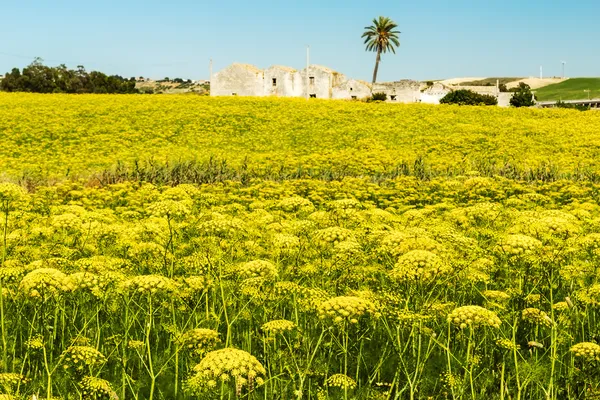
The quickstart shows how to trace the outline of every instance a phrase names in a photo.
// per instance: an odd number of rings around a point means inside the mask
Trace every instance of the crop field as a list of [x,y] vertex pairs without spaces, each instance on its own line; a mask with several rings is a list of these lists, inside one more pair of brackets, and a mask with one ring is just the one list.
[[250,99],[215,99],[184,96],[0,95],[0,167],[4,175],[0,190],[0,399],[199,399],[368,400],[403,399],[591,399],[600,396],[600,185],[598,178],[599,113],[564,110],[523,110],[475,107],[372,104],[350,102]]
[[36,182],[92,176],[109,180],[119,176],[163,180],[167,170],[180,180],[208,182],[245,176],[275,179],[299,178],[392,177],[401,174],[457,175],[477,171],[485,175],[534,180],[552,174],[555,179],[576,176],[595,179],[600,165],[600,113],[586,113],[582,115],[562,110],[514,110],[495,107],[483,108],[438,107],[427,105],[368,104],[357,102],[305,101],[301,99],[274,100],[262,99],[216,99],[184,96],[162,97],[127,95],[115,97],[96,95],[87,96],[15,94],[0,93],[0,171],[7,177]]

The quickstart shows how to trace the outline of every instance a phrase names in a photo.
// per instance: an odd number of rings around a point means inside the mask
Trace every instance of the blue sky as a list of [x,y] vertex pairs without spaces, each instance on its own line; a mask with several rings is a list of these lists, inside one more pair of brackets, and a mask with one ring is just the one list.
[[389,16],[400,25],[402,44],[396,55],[384,55],[378,80],[419,79],[437,79],[468,76],[531,76],[539,74],[539,66],[543,64],[545,75],[561,75],[560,60],[567,60],[567,76],[600,76],[600,53],[597,46],[600,3],[596,0],[563,1],[513,0],[463,0],[381,1],[329,0],[282,1],[248,0],[211,1],[173,0],[168,2],[152,0],[93,1],[53,0],[4,1],[0,9],[0,74],[15,66],[24,67],[35,56],[40,56],[50,65],[64,63],[72,67],[82,63],[89,70],[96,69],[107,73],[134,76],[206,79],[211,57],[216,71],[233,62],[251,63],[263,68],[276,64],[302,68],[305,62],[306,45],[311,45],[311,62],[326,65],[355,78],[370,80],[375,58],[374,53],[366,53],[360,37],[363,29],[377,15]]

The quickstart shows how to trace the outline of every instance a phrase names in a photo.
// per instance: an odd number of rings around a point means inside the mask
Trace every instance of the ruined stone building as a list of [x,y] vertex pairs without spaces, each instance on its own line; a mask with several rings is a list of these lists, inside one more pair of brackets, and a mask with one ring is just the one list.
[[[290,97],[306,97],[324,99],[361,99],[371,96],[371,84],[360,80],[350,79],[344,75],[327,67],[316,65],[310,65],[307,72],[306,68],[299,71],[289,67],[281,66],[273,66],[265,70],[261,70],[252,65],[235,63],[213,75],[211,82],[211,96],[249,96],[262,97],[267,96]],[[390,84],[378,84],[381,91],[390,91],[389,96],[393,96],[399,101],[414,102],[414,88],[419,86],[419,82],[409,81],[403,81]]]
[[462,87],[448,86],[438,82],[428,85],[424,83],[412,80],[404,80],[393,82],[376,83],[373,87],[370,83],[349,78],[342,74],[324,66],[310,65],[308,69],[298,70],[284,66],[272,66],[264,71],[252,65],[235,63],[211,76],[210,96],[245,96],[264,97],[268,96],[285,97],[306,97],[322,99],[345,99],[350,100],[367,98],[373,93],[384,92],[387,96],[389,102],[406,103],[418,103],[439,104],[441,99],[453,90],[462,89],[469,89],[481,94],[489,94],[497,97],[500,106],[508,106],[511,94],[500,92],[497,86]]

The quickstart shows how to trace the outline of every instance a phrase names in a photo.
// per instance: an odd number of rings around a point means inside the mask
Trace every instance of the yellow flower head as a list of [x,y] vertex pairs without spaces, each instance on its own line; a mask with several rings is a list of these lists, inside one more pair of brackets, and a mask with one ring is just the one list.
[[494,312],[479,306],[463,306],[454,309],[448,316],[447,321],[463,329],[469,327],[475,328],[481,326],[487,326],[495,328],[499,328],[502,322]]

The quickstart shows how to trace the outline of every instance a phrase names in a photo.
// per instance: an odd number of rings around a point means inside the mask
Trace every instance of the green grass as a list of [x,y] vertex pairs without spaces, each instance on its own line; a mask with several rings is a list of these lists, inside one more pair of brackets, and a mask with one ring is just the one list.
[[498,80],[500,84],[506,84],[517,81],[523,79],[519,77],[491,77],[486,79],[467,82],[463,82],[459,85],[464,86],[495,86]]
[[592,98],[600,98],[600,78],[573,78],[562,82],[544,87],[535,91],[539,101],[564,100],[574,100],[587,99],[589,94],[584,90],[590,90],[589,97]]

